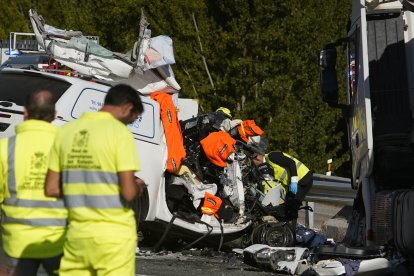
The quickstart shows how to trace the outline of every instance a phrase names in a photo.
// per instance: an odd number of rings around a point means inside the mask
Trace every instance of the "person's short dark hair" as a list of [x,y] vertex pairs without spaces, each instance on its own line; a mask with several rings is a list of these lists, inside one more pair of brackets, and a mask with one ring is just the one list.
[[104,104],[107,105],[119,106],[128,103],[132,103],[133,107],[132,111],[141,114],[144,110],[142,102],[136,90],[130,86],[125,84],[119,84],[109,89],[104,101]]
[[28,119],[34,119],[41,120],[49,122],[53,121],[55,117],[55,102],[54,95],[49,91],[40,89],[27,95],[25,103],[25,108],[28,114]]

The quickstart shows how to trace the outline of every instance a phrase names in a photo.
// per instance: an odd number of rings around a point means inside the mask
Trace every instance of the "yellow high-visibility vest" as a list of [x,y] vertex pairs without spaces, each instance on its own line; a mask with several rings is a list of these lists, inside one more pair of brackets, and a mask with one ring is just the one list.
[[128,128],[109,113],[105,112],[86,112],[80,118],[65,125],[59,129],[51,154],[49,168],[54,171],[61,173],[63,194],[69,213],[69,219],[68,238],[73,237],[117,236],[136,237],[136,224],[133,211],[123,199],[117,173],[124,171],[137,171],[139,167],[137,152],[133,137]]
[[[273,167],[274,171],[274,175],[275,179],[283,184],[285,188],[286,189],[290,183],[290,172],[285,168],[277,164],[270,161],[268,157],[268,153],[265,156],[266,163],[267,162]],[[291,159],[295,161],[298,177],[298,181],[304,177],[309,171],[309,170],[302,162],[295,158],[285,153],[282,154]]]
[[3,199],[2,206],[2,217],[1,222],[4,251],[10,256],[16,258],[46,258],[62,255],[67,221],[67,212],[61,199],[49,198],[44,195],[44,184],[48,166],[50,149],[52,147],[56,132],[56,127],[47,122],[38,120],[27,120],[16,127],[16,136],[0,140],[0,194]]

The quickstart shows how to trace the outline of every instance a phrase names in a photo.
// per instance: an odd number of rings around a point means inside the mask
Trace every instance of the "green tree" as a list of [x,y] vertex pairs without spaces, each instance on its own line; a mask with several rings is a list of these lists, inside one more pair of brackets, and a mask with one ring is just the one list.
[[9,39],[9,32],[28,32],[31,30],[29,26],[30,26],[30,22],[27,21],[27,16],[25,16],[25,13],[28,13],[28,9],[25,8],[30,5],[31,0],[12,1],[14,0],[0,0],[0,9],[1,13],[0,20],[0,39]]
[[[346,147],[346,134],[343,130],[340,111],[328,108],[321,100],[319,94],[319,69],[317,59],[318,50],[324,45],[346,35],[345,27],[349,17],[351,1],[337,0],[324,1],[316,0],[303,1],[299,0],[233,0],[219,1],[197,0],[125,0],[121,1],[109,0],[88,1],[84,0],[0,0],[0,38],[7,39],[10,31],[26,32],[31,30],[28,14],[29,8],[36,8],[45,19],[47,24],[63,29],[80,30],[86,35],[96,35],[100,37],[100,44],[113,51],[126,52],[131,49],[137,38],[141,8],[147,16],[153,36],[168,35],[173,38],[176,63],[173,67],[177,79],[182,87],[181,96],[198,98],[203,112],[209,112],[220,106],[225,106],[231,109],[236,118],[253,119],[264,129],[273,149],[283,150],[298,157],[316,172],[326,171],[326,159],[334,158],[334,169],[341,167],[341,172],[345,172],[348,156]],[[341,89],[345,89],[345,73],[339,71]],[[338,63],[345,64],[343,58]]]

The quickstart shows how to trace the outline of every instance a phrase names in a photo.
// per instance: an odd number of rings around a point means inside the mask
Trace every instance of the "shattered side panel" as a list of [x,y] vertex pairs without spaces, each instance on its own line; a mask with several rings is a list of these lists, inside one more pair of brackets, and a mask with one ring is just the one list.
[[83,75],[86,75],[101,79],[126,83],[130,85],[139,91],[144,94],[161,91],[172,93],[177,93],[181,88],[175,79],[171,64],[175,63],[172,40],[167,36],[161,36],[150,38],[151,31],[147,28],[149,24],[142,14],[141,23],[145,22],[141,27],[138,39],[130,53],[125,55],[117,54],[90,41],[80,32],[66,31],[47,25],[42,17],[37,14],[36,10],[31,9],[29,12],[30,20],[38,43],[48,54],[53,55],[54,59]]

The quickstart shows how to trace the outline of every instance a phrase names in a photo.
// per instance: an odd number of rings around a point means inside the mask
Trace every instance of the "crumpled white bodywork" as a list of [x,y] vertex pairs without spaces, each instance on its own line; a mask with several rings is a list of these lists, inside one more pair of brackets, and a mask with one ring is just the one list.
[[177,93],[181,88],[175,79],[171,66],[175,61],[173,53],[172,40],[167,36],[161,36],[150,38],[151,31],[147,29],[148,23],[143,15],[141,19],[141,26],[140,35],[131,55],[125,55],[111,51],[86,38],[80,31],[68,31],[56,28],[46,24],[41,16],[39,16],[35,10],[31,9],[29,13],[32,26],[39,44],[47,53],[53,55],[54,59],[83,75],[87,75],[102,79],[126,83],[132,86],[142,93],[147,94],[158,91],[162,91],[170,93]]

